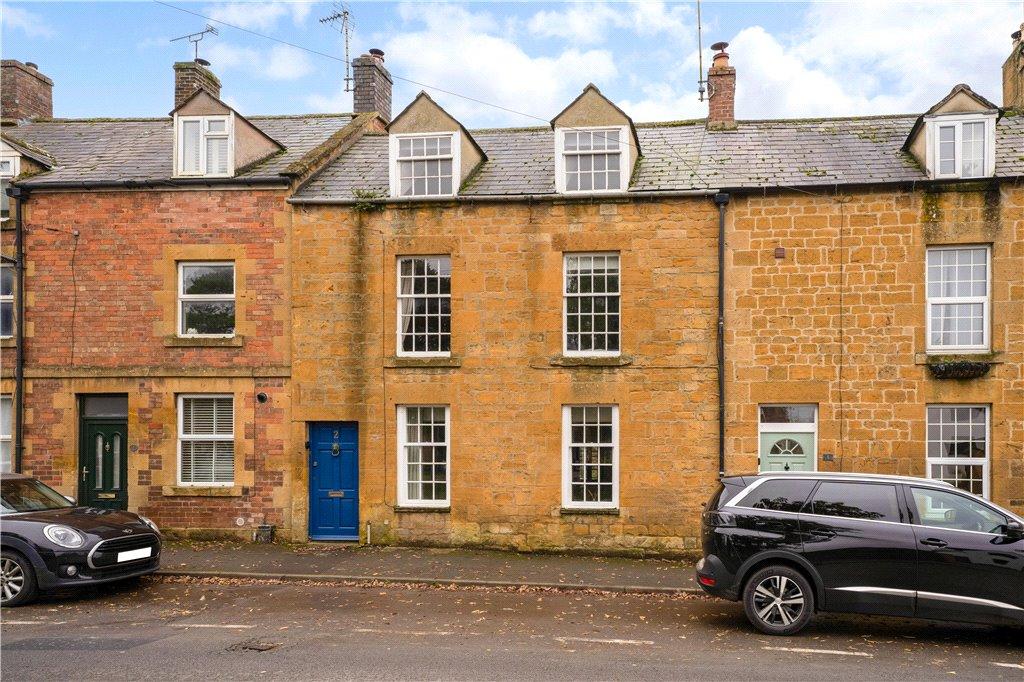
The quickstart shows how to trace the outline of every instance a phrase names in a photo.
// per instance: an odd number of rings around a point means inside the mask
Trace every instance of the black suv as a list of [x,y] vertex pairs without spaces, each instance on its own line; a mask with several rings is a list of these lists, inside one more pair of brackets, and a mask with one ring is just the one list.
[[806,626],[816,610],[877,614],[996,624],[1024,625],[1024,521],[1010,512],[945,483],[911,477],[812,473],[789,473],[724,477],[702,515],[703,559],[697,564],[697,581],[708,594],[742,602],[753,626],[768,634],[791,635]]

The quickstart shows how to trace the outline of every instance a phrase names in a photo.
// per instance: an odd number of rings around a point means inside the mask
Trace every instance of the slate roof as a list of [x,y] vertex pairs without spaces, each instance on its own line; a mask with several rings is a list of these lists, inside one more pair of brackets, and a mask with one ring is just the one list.
[[[928,176],[902,147],[919,115],[763,121],[740,121],[735,131],[707,131],[703,120],[636,125],[643,156],[629,189],[630,193],[714,189],[747,189],[925,181]],[[546,128],[472,130],[472,134],[489,158],[461,189],[460,196],[505,196],[554,194],[554,132]],[[388,143],[386,135],[368,134],[311,179],[294,197],[299,199],[352,201],[362,190],[388,195]],[[999,120],[996,131],[996,177],[1024,176],[1024,116],[1007,115]]]
[[[28,123],[4,129],[4,133],[13,139],[43,150],[54,159],[54,169],[19,183],[31,187],[43,187],[57,183],[77,182],[86,183],[151,182],[172,180],[173,142],[172,118],[107,120],[85,119],[60,119]],[[282,179],[280,174],[285,168],[353,120],[350,114],[324,115],[274,116],[258,116],[246,117],[250,122],[285,147],[285,151],[253,165],[233,178],[211,182],[240,182]]]

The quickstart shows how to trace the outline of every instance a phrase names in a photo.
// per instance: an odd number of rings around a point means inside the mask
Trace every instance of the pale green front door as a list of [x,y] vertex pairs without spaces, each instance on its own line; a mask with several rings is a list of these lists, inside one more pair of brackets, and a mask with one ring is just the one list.
[[760,434],[759,463],[760,472],[814,471],[814,434],[807,432],[773,432]]

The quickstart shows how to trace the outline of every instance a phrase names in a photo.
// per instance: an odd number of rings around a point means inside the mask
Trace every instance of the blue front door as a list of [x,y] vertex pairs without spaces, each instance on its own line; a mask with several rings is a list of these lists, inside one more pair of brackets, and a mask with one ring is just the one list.
[[314,540],[359,540],[358,500],[358,424],[348,422],[322,422],[310,424],[310,470],[309,537]]

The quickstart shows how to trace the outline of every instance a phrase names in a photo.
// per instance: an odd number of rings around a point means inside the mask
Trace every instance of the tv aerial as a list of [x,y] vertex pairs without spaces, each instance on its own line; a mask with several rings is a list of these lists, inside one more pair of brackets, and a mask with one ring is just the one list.
[[351,34],[354,28],[351,11],[348,4],[344,2],[333,2],[333,12],[326,16],[319,19],[319,23],[331,26],[342,35],[344,44],[344,55],[345,67],[344,90],[349,93],[352,89],[352,82],[350,50]]
[[174,42],[182,40],[187,40],[194,45],[195,62],[208,67],[211,64],[206,60],[200,59],[198,53],[199,43],[205,38],[207,34],[214,35],[219,35],[219,30],[210,24],[207,24],[204,30],[200,32],[174,38],[169,42]]

